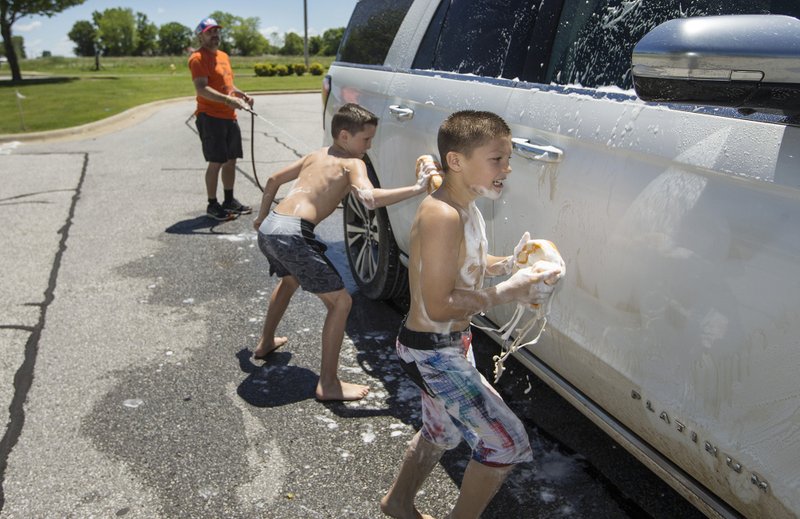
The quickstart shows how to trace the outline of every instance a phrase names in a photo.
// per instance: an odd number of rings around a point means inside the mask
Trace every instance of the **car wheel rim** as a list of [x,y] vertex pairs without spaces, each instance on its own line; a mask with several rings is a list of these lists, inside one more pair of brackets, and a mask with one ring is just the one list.
[[348,205],[350,209],[350,216],[347,221],[346,236],[348,250],[355,270],[362,282],[369,282],[375,277],[378,266],[380,235],[376,219],[376,212],[368,210],[352,197],[348,197]]

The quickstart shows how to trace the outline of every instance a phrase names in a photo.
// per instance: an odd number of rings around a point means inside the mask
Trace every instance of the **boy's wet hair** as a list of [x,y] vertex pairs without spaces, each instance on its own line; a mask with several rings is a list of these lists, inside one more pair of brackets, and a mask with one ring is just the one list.
[[511,136],[511,131],[508,125],[501,117],[494,113],[486,111],[465,110],[452,113],[439,128],[437,140],[439,154],[444,171],[448,170],[446,157],[448,152],[455,151],[469,157],[474,149],[485,144],[494,138]]
[[331,130],[333,138],[337,138],[341,130],[345,130],[353,135],[363,130],[366,125],[373,125],[377,126],[379,120],[377,116],[368,110],[357,104],[353,103],[348,103],[343,106],[334,114],[331,124]]

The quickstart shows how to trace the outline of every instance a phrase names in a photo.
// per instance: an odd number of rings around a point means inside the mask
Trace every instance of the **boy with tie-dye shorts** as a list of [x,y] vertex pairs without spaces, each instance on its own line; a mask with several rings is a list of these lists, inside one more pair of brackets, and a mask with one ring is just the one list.
[[[498,200],[511,169],[509,164],[512,148],[510,128],[498,115],[487,112],[465,111],[452,114],[440,127],[438,141],[444,180],[441,187],[423,200],[417,212],[411,232],[409,265],[410,309],[397,338],[397,353],[405,370],[421,389],[423,426],[411,441],[397,479],[381,501],[382,513],[397,518],[426,518],[415,509],[414,498],[443,453],[465,439],[474,452],[463,479],[460,495],[451,514],[455,518],[479,517],[515,464],[532,460],[531,450],[524,426],[474,366],[469,325],[472,316],[493,306],[505,303],[543,304],[561,273],[560,269],[538,265],[517,271],[509,278],[492,287],[483,288],[484,277],[512,274],[515,255],[500,257],[488,255],[484,221],[473,200],[481,196]],[[527,232],[516,248],[521,250],[529,239]]]

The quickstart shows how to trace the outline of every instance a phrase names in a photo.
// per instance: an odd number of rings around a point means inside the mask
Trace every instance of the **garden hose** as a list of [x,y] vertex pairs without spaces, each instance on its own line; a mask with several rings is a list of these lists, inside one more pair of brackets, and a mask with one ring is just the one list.
[[258,178],[256,169],[256,165],[254,152],[255,134],[255,128],[254,130],[256,113],[252,110],[248,110],[251,115],[251,160],[253,175],[257,186],[263,194],[264,189],[261,185]]

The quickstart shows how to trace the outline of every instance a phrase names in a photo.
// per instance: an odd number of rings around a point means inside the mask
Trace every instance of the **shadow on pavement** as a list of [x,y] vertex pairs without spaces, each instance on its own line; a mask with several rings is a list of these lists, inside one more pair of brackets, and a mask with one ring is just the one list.
[[0,79],[0,88],[4,87],[27,86],[43,84],[52,84],[72,82],[80,80],[78,77],[34,77],[36,78],[27,77],[19,81],[15,81],[9,78],[5,79]]
[[243,349],[236,354],[241,370],[249,375],[237,388],[237,394],[250,405],[262,408],[277,407],[295,403],[313,398],[318,378],[317,374],[306,368],[288,365],[292,357],[291,353],[278,351],[269,355],[265,363],[260,366],[253,363],[251,350]]
[[53,203],[53,202],[46,200],[21,200],[46,194],[62,192],[70,192],[74,191],[70,189],[59,189],[57,190],[47,190],[31,193],[27,193],[0,199],[0,206],[5,206],[25,204],[40,204],[49,205]]
[[217,235],[226,234],[236,234],[234,233],[219,232],[215,230],[218,226],[228,222],[224,221],[218,221],[204,215],[190,219],[179,221],[165,229],[165,233],[172,234],[186,235],[193,234],[213,234]]

